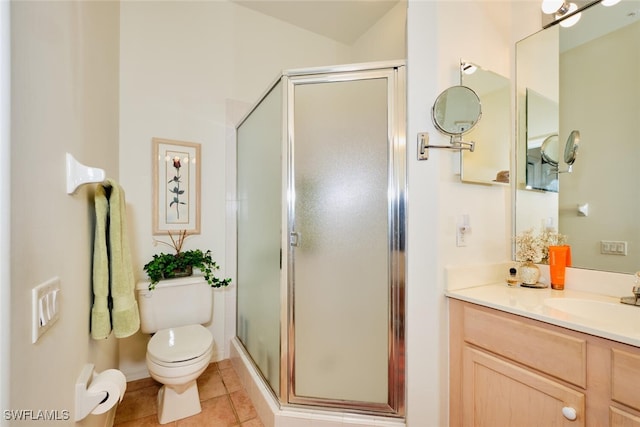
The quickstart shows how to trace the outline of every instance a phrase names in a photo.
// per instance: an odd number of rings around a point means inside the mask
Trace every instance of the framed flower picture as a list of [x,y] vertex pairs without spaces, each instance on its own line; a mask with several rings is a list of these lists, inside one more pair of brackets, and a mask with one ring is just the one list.
[[154,138],[153,139],[153,235],[166,234],[171,231],[180,230],[187,230],[187,234],[200,234],[200,144],[196,143]]

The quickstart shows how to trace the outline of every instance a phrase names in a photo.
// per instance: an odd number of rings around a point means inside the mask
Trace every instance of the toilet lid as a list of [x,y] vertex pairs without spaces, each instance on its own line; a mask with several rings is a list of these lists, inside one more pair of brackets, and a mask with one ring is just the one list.
[[173,363],[180,362],[196,358],[204,354],[212,345],[213,339],[209,330],[198,324],[166,329],[158,331],[150,340],[147,347],[147,351],[152,358],[159,361]]

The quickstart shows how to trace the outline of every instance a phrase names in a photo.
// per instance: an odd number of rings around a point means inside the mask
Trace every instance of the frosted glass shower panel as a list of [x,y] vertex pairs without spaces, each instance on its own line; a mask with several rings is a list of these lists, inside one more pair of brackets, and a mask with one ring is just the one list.
[[282,165],[281,161],[282,143],[283,104],[282,83],[278,83],[242,123],[237,130],[237,195],[238,201],[237,224],[238,242],[237,293],[237,335],[276,394],[279,395],[280,359],[280,283],[281,271],[280,266],[282,199]]
[[292,249],[294,261],[293,283],[295,331],[295,395],[301,397],[382,403],[388,402],[389,312],[389,232],[388,169],[389,148],[388,133],[387,80],[381,78],[294,85],[293,163],[295,196],[294,211],[294,231],[299,237],[297,245]]

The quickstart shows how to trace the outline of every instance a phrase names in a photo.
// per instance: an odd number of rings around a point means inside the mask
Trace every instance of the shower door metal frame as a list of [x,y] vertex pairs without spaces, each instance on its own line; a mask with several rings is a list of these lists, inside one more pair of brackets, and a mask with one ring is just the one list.
[[[338,409],[370,414],[403,417],[405,412],[405,339],[404,322],[405,312],[406,248],[405,244],[406,226],[406,75],[405,62],[382,62],[377,63],[308,70],[295,70],[282,73],[285,81],[283,98],[286,126],[284,152],[287,156],[286,186],[284,193],[287,198],[287,214],[283,221],[283,249],[283,266],[287,266],[287,279],[282,282],[286,303],[282,312],[280,390],[281,404],[310,406],[327,409]],[[388,158],[387,166],[388,198],[388,270],[389,274],[388,341],[388,400],[385,404],[378,403],[307,397],[295,395],[295,322],[293,306],[294,296],[294,261],[290,236],[295,227],[294,146],[293,110],[295,86],[303,84],[326,83],[363,80],[369,79],[387,79],[387,136]]]

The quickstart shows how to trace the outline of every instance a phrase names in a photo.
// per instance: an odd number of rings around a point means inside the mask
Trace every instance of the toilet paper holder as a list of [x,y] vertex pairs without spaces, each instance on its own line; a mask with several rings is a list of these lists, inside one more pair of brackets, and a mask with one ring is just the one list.
[[[118,391],[111,391],[120,394],[115,401],[110,402],[110,407],[98,409],[98,406],[106,402],[110,397],[109,391],[103,390],[92,390],[92,383],[103,375],[95,373],[93,364],[85,364],[76,383],[75,404],[75,421],[79,421],[85,418],[92,413],[103,413],[121,401],[126,387],[126,381],[123,374],[117,370],[117,372],[121,375],[124,387],[121,386]],[[112,369],[104,372],[112,371],[116,371]]]

